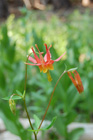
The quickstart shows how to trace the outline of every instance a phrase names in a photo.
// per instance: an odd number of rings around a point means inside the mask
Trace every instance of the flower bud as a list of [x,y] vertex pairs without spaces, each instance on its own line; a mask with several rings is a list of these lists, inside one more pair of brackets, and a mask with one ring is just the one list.
[[[67,72],[69,77],[78,91],[80,93],[81,93],[85,90],[84,89],[79,73],[75,70],[71,72],[73,73],[70,72]],[[72,73],[74,74],[74,78],[72,77]]]
[[10,98],[9,101],[9,106],[11,111],[15,116],[16,112],[16,104],[14,100]]

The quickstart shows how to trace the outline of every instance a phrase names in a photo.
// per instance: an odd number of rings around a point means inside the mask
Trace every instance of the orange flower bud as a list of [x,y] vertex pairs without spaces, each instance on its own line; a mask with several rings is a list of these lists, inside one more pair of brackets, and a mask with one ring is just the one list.
[[72,77],[71,72],[67,72],[69,77],[78,91],[80,93],[82,93],[84,90],[84,88],[80,77],[77,71],[75,69],[72,73],[74,74],[74,78]]

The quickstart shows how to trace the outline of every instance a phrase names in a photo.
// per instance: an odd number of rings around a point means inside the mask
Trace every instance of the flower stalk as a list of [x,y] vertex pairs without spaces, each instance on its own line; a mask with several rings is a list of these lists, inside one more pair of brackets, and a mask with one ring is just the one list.
[[67,71],[64,71],[61,75],[57,81],[55,85],[52,93],[47,107],[42,119],[42,120],[38,128],[39,129],[40,129],[43,122],[45,118],[50,105],[54,94],[56,88],[59,82],[62,77]]

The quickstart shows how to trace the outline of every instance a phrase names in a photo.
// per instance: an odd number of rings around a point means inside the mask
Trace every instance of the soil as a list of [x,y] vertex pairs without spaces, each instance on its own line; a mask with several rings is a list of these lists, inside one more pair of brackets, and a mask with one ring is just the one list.
[[[78,3],[72,3],[74,4],[70,7],[72,8],[62,8],[58,10],[54,10],[52,5],[48,5],[46,8],[46,10],[44,10],[44,14],[45,13],[47,17],[51,17],[52,14],[56,14],[57,16],[62,17],[63,21],[65,21],[66,17],[70,15],[76,8],[78,10],[82,13],[84,13],[86,9],[90,9],[91,12],[89,13],[93,14],[93,3],[92,3],[87,7],[83,7],[81,4],[81,3],[76,4]],[[18,17],[22,16],[21,12],[20,12],[19,8],[23,6],[23,5],[21,2],[18,6],[16,3],[11,3],[8,5],[9,11],[9,15],[12,14],[16,15],[14,16],[18,18]],[[0,18],[0,22],[2,22],[6,20],[6,18],[2,18],[1,20]],[[38,12],[41,10],[37,10]],[[36,9],[32,9],[35,10],[36,12]]]

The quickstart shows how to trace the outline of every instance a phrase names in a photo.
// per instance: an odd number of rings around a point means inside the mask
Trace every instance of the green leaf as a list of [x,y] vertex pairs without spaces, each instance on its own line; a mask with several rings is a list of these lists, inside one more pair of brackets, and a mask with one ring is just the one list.
[[52,120],[52,121],[47,127],[35,130],[33,130],[29,129],[28,131],[36,132],[37,130],[37,132],[40,131],[45,131],[51,128],[56,120],[57,118],[58,117],[54,117]]
[[72,68],[66,71],[73,71],[79,68],[77,66],[76,68]]
[[84,133],[84,129],[82,128],[77,128],[73,130],[69,133],[69,139],[72,140],[78,140],[80,136]]
[[57,118],[56,115],[52,120],[52,121],[49,126],[48,125],[45,129],[47,130],[50,129],[53,125]]
[[77,116],[76,110],[75,112],[73,109],[71,111],[67,113],[66,120],[66,125],[70,124],[71,122],[75,121],[75,119]]
[[25,89],[22,96],[23,99],[25,96]]
[[35,127],[37,130],[40,124],[40,120],[35,114],[34,116],[35,123]]
[[[14,100],[16,100],[23,99],[19,96],[16,95],[11,98]],[[8,97],[1,98],[4,100],[8,100],[12,97],[10,96]]]
[[22,96],[22,93],[20,91],[16,90],[16,93],[21,96]]
[[60,115],[58,114],[57,118],[58,116],[58,118],[56,122],[55,121],[55,126],[58,134],[64,137],[68,136],[67,135],[67,127],[66,123],[67,113],[65,111],[64,115]]

